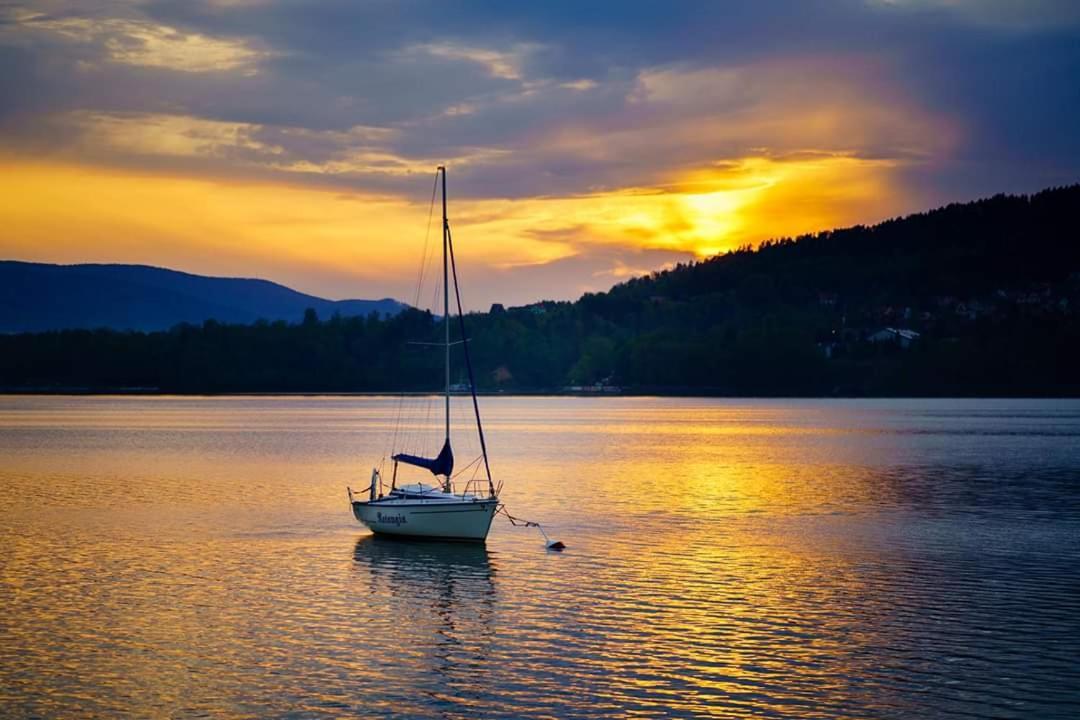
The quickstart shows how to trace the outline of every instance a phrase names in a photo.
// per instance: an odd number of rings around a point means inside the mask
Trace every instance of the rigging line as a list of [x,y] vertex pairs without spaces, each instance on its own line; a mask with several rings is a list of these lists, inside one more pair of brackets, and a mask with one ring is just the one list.
[[430,308],[431,306],[434,310],[438,308],[438,303],[439,295],[441,295],[442,289],[442,279],[436,273],[436,281],[433,287],[433,289]]
[[467,471],[471,467],[472,467],[478,463],[478,461],[482,459],[482,456],[478,456],[467,465],[462,468],[456,473],[452,477],[452,479],[455,479]]
[[[440,274],[434,271],[437,264],[436,255],[436,250],[433,243],[425,252],[422,281],[427,282],[430,275],[434,274],[436,278],[436,284],[432,287],[436,288],[440,287],[438,275]],[[417,308],[421,307],[420,302],[424,294],[425,288],[421,285],[417,290],[416,296],[417,296],[416,302]],[[434,304],[428,307],[433,308]],[[436,302],[433,298],[432,303]]]
[[[472,421],[471,414],[463,398],[459,394],[455,399],[453,405],[455,416],[455,426],[459,428],[465,428],[469,426]],[[479,446],[470,432],[465,434],[459,434],[457,441],[463,451],[463,455],[471,455],[475,453],[479,453]]]
[[403,391],[398,394],[397,401],[397,406],[394,425],[390,445],[390,454],[393,455],[396,449],[401,427],[405,396]]
[[423,249],[421,255],[414,298],[413,306],[417,308],[425,273],[426,273],[427,257],[429,245],[430,233],[432,222],[439,176],[436,171],[429,208],[427,225],[425,233]]
[[420,420],[424,399],[410,396],[406,401],[403,420],[403,436],[399,451],[415,454],[417,424]]
[[[439,176],[437,171],[434,176],[431,198],[429,204],[429,211],[423,247],[418,267],[416,285],[413,297],[413,307],[418,307],[428,260],[428,251],[430,244],[430,234],[438,185]],[[391,455],[396,450],[404,414],[405,404],[405,396],[403,391],[398,397],[397,409],[394,427],[391,437]]]
[[427,451],[428,447],[426,442],[429,429],[434,396],[430,394],[413,397],[409,405],[410,415],[406,433],[402,447],[402,451],[414,454],[422,455]]
[[[437,399],[441,400],[441,390],[432,390],[427,400],[426,412],[424,422],[424,427],[417,430],[418,438],[418,443],[425,438],[430,429],[429,429],[432,410]],[[439,305],[439,297],[443,291],[443,279],[441,273],[435,272],[436,279],[432,289],[432,295],[430,307],[437,309]],[[435,254],[433,250],[432,259],[432,264],[435,264]],[[447,318],[443,318],[443,322],[448,322]],[[418,448],[425,447],[418,444]],[[441,325],[437,325],[434,327],[441,327]]]
[[435,276],[435,281],[432,287],[432,295],[430,307],[434,316],[440,306],[439,297],[442,294],[443,282],[442,272],[438,272],[440,263],[436,259],[437,252],[433,247],[432,252],[432,256],[430,264],[436,266],[434,274]]
[[[493,497],[496,493],[492,478],[478,404],[474,374],[471,362],[468,342],[463,342],[463,347],[465,363],[470,382],[471,397],[476,419],[477,429],[490,493]],[[460,294],[460,290],[456,270],[456,264],[449,222],[446,222],[446,236],[453,276],[454,288],[461,336],[463,340],[467,338]],[[449,316],[445,319],[449,323]]]
[[391,439],[391,445],[390,454],[394,455],[400,435],[404,411],[405,399],[405,394],[403,389],[398,395],[397,400],[397,408],[393,432]]
[[408,415],[402,451],[422,455],[428,450],[428,437],[430,430],[432,408],[434,400],[432,393],[424,391],[423,393],[410,396],[407,405]]
[[404,440],[402,433],[402,426],[405,419],[406,396],[403,389],[398,395],[397,410],[394,432],[392,441],[391,456],[398,448],[398,442]]
[[403,410],[404,398],[404,394],[399,394],[398,398],[396,415],[390,442],[390,454],[393,455],[397,446],[397,441],[401,423],[401,418]]
[[420,443],[421,429],[426,423],[426,417],[424,414],[429,403],[426,399],[416,399],[410,408],[411,414],[409,420],[409,433],[405,451],[414,454],[423,454],[420,450],[421,446]]
[[427,399],[425,417],[423,426],[417,428],[418,433],[416,449],[418,454],[422,454],[423,449],[425,446],[421,444],[420,438],[427,432],[426,429],[430,424],[431,413],[434,402],[433,399],[434,396],[429,395]]

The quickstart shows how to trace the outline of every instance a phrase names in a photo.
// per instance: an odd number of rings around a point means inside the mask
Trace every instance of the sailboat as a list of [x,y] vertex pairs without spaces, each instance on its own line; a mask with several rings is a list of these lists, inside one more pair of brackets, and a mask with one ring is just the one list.
[[[445,374],[445,435],[441,450],[432,458],[400,452],[392,455],[393,467],[389,491],[384,494],[382,477],[378,469],[373,469],[367,499],[356,498],[350,488],[349,495],[354,517],[375,534],[459,541],[484,542],[499,504],[498,491],[492,479],[465,330],[449,223],[447,215],[446,168],[439,165],[437,172],[442,191],[443,289],[443,307]],[[486,477],[486,489],[473,479],[459,493],[453,482],[454,456],[451,444],[450,404],[451,400],[450,365],[450,281],[452,276],[458,321],[476,424]],[[438,480],[438,484],[413,483],[397,486],[398,472],[401,465],[416,467],[428,471]]]

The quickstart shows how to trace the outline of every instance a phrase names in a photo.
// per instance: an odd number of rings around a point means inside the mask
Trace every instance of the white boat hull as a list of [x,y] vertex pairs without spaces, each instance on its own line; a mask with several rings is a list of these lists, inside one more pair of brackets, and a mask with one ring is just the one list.
[[354,501],[352,505],[355,518],[376,534],[464,541],[484,542],[498,505],[497,499],[470,500],[458,502],[390,499],[368,502]]

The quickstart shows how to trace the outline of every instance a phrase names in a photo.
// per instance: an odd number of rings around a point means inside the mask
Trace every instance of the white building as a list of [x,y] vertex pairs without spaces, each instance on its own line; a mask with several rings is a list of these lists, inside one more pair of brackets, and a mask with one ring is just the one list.
[[919,339],[921,333],[908,329],[901,329],[886,327],[872,333],[866,338],[870,342],[876,343],[885,342],[894,342],[898,344],[903,348],[907,348]]

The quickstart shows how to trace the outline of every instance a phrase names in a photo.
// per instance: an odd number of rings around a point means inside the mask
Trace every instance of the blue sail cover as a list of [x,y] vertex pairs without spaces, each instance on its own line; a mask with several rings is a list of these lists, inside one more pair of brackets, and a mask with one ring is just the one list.
[[427,469],[434,475],[441,475],[450,476],[453,470],[454,459],[449,440],[446,439],[440,452],[436,458],[432,459],[406,454],[396,454],[392,456],[393,460],[399,462]]

